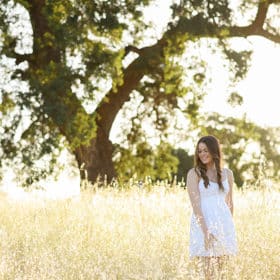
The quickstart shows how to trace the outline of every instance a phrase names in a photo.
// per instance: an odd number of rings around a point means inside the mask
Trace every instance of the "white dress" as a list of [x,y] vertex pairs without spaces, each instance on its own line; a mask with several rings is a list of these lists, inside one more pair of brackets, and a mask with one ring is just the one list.
[[225,201],[225,197],[229,190],[229,183],[227,177],[222,183],[224,187],[224,191],[220,191],[218,183],[213,182],[209,182],[208,188],[205,188],[203,180],[201,178],[199,182],[199,187],[201,202],[201,207],[204,218],[209,231],[218,239],[214,243],[212,248],[206,250],[204,244],[204,236],[200,226],[197,222],[194,214],[192,213],[190,231],[190,242],[189,249],[190,257],[203,256],[214,256],[235,255],[237,252],[237,246],[235,230],[230,210]]

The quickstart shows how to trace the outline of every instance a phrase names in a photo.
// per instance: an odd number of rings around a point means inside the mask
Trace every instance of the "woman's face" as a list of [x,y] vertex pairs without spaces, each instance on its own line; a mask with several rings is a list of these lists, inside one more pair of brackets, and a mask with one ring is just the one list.
[[202,142],[198,144],[198,156],[202,163],[206,165],[211,165],[213,163],[213,159],[205,143]]

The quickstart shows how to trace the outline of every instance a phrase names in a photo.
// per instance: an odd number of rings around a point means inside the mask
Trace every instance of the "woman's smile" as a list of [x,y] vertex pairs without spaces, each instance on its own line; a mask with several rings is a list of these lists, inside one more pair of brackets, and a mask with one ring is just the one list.
[[212,161],[212,157],[208,150],[208,149],[205,143],[199,143],[198,150],[199,159],[200,159],[203,164],[210,164]]

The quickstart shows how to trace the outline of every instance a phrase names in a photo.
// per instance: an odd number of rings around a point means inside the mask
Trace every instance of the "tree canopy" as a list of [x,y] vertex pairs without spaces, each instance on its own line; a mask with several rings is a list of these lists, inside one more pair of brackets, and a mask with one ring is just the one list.
[[229,167],[233,172],[235,176],[235,182],[240,188],[244,183],[245,181],[255,184],[259,179],[260,172],[267,178],[279,178],[280,156],[279,152],[280,146],[279,135],[280,131],[279,128],[263,128],[243,118],[240,119],[231,117],[227,118],[218,114],[212,114],[205,119],[203,123],[202,130],[202,134],[211,134],[216,136],[221,140],[224,159]]
[[[129,102],[133,94],[138,96],[139,107],[144,104],[144,110],[138,110],[132,117],[135,125],[141,126],[141,115],[149,116],[153,120],[163,142],[170,116],[178,109],[184,111],[187,116],[195,122],[198,105],[202,97],[203,84],[208,79],[204,61],[198,56],[193,56],[190,49],[197,47],[202,40],[208,40],[208,47],[220,51],[227,64],[233,82],[242,79],[247,71],[250,50],[235,50],[231,44],[231,38],[247,38],[251,36],[260,36],[276,43],[280,43],[279,26],[275,25],[279,17],[280,0],[241,1],[235,8],[233,1],[222,0],[218,1],[193,0],[171,1],[170,6],[172,14],[161,35],[152,41],[145,32],[149,27],[143,16],[146,7],[154,1],[148,0],[144,1],[116,0],[111,1],[29,0],[3,0],[0,5],[0,21],[1,83],[0,90],[1,104],[0,108],[1,122],[1,165],[11,162],[14,167],[23,170],[34,171],[40,178],[46,171],[51,172],[56,168],[56,160],[60,149],[66,147],[74,157],[80,170],[82,179],[86,176],[92,183],[99,175],[110,179],[117,175],[113,160],[113,146],[110,140],[110,132],[117,115],[125,103]],[[183,109],[179,103],[180,99],[188,100]],[[180,62],[183,55],[187,57],[184,65]]]

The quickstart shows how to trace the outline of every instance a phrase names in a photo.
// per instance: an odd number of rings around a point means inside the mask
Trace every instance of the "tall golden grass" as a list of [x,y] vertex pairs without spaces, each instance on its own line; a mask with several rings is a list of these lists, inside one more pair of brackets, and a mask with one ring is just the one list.
[[[133,186],[127,189],[113,188],[102,188],[84,192],[77,198],[57,201],[45,200],[14,201],[2,196],[0,206],[1,219],[0,230],[0,247],[1,251],[0,268],[0,279],[137,279],[200,279],[201,275],[194,260],[189,260],[188,253],[189,223],[191,212],[187,191],[179,187],[156,184],[150,188]],[[227,279],[280,279],[280,191],[265,191],[248,190],[234,192],[235,212],[234,216],[239,246],[239,254],[227,264]]]

